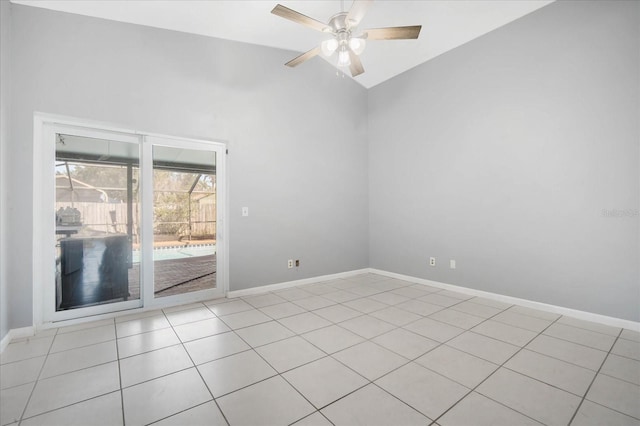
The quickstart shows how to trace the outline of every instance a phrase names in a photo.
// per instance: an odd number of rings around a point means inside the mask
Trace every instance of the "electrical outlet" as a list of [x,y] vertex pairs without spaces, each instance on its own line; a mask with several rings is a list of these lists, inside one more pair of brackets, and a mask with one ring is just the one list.
[[300,260],[295,260],[295,266],[298,267],[300,266]]
[[430,257],[429,264],[430,266],[435,267],[436,265],[436,258],[434,257]]
[[288,268],[289,269],[293,268],[293,266],[294,264],[292,259],[289,259],[287,264]]
[[456,269],[456,261],[453,259],[451,259],[450,262],[450,269]]

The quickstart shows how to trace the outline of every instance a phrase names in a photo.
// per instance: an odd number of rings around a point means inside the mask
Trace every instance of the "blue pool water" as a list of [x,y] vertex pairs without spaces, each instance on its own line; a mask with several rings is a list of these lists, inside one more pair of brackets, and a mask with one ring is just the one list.
[[[216,245],[203,245],[201,246],[189,246],[185,247],[163,248],[154,249],[153,256],[154,261],[165,260],[178,259],[211,255],[216,253]],[[134,264],[140,262],[140,250],[134,250],[132,254]]]

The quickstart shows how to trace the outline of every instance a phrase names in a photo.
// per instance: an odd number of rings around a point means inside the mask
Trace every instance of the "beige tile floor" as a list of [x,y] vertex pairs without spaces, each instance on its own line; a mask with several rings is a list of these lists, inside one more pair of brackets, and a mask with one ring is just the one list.
[[45,331],[32,338],[12,342],[0,356],[1,424],[40,425],[289,425],[541,425],[640,425],[640,333],[488,300],[376,275],[369,274],[236,299],[221,299]]

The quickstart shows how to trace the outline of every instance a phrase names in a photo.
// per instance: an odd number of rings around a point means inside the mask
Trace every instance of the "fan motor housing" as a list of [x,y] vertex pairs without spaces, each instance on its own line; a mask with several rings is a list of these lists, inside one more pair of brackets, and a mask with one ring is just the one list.
[[342,12],[332,16],[329,21],[329,25],[335,34],[336,33],[348,31],[346,22],[347,12]]

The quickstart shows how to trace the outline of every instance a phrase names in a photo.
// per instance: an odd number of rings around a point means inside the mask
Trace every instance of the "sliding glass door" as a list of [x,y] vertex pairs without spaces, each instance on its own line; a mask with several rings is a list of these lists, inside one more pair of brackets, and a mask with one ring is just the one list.
[[143,135],[64,125],[45,125],[44,138],[52,149],[53,170],[42,179],[48,185],[53,183],[53,195],[45,190],[42,196],[47,212],[55,211],[55,216],[42,215],[45,220],[42,241],[49,241],[42,249],[43,257],[54,264],[53,273],[45,273],[44,280],[48,282],[43,288],[43,322],[52,322],[145,307],[163,306],[211,298],[224,295],[224,271],[219,262],[224,259],[221,241],[222,197],[224,190],[220,186],[224,178],[220,173],[224,166],[224,146],[214,143]]
[[138,136],[65,126],[49,126],[45,140],[54,145],[53,193],[46,211],[55,213],[49,217],[55,222],[49,230],[47,250],[54,260],[54,275],[44,291],[45,318],[54,321],[142,307],[140,264],[132,257],[133,247],[140,244],[139,224],[141,206],[139,185],[140,141]]
[[153,200],[153,247],[152,254],[153,268],[154,298],[158,299],[179,301],[193,299],[193,294],[198,293],[206,297],[215,297],[223,294],[218,282],[219,269],[218,262],[219,213],[218,168],[221,149],[211,145],[172,140],[167,138],[147,137],[145,143],[150,144],[152,162]]

